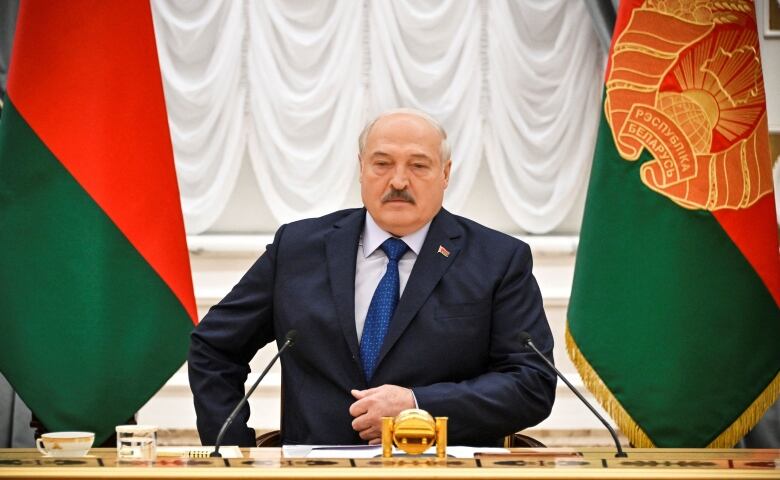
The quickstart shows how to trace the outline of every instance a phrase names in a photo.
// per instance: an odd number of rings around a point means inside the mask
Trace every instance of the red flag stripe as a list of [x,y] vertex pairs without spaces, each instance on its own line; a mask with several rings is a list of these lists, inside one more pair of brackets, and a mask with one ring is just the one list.
[[[150,5],[147,1],[108,2],[97,0],[69,0],[65,2],[27,1],[20,6],[18,21],[29,27],[16,34],[12,59],[9,71],[8,94],[20,113],[45,144],[112,220],[176,295],[195,323],[197,318],[188,256],[157,54]],[[145,118],[143,125],[136,121]]]
[[[776,302],[780,307],[780,253],[778,242],[774,196],[770,194],[765,196],[745,210],[721,209],[711,211],[713,215],[764,283]],[[612,67],[612,51],[615,41],[627,27],[634,11],[642,7],[645,0],[623,0],[619,9],[613,34],[613,42],[606,71],[605,78],[609,80]],[[761,143],[757,147],[760,161],[770,162],[768,149],[768,145]],[[766,128],[766,123],[759,124],[757,128]],[[716,142],[718,137],[718,132],[714,131]],[[752,15],[755,24],[755,11]]]
[[778,249],[775,207],[773,195],[766,195],[748,209],[736,210],[719,210],[712,212],[714,216],[763,281],[776,302],[780,307],[780,253]]

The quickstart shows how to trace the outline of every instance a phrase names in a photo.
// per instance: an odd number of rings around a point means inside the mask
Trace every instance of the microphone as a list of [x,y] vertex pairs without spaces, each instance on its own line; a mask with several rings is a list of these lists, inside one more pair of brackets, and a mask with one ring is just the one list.
[[546,363],[569,388],[590,410],[601,422],[608,430],[612,437],[617,449],[616,457],[627,457],[627,454],[623,451],[618,439],[615,431],[609,424],[595,409],[565,377],[536,347],[533,343],[531,337],[527,332],[524,331],[519,334],[520,342],[525,346],[529,346]]
[[224,435],[227,429],[232,423],[235,417],[241,408],[248,400],[248,399],[285,349],[294,345],[297,334],[297,330],[289,330],[286,335],[284,343],[252,386],[233,410],[227,418],[221,428],[216,439],[214,451],[210,455],[210,457],[222,457],[219,450]]

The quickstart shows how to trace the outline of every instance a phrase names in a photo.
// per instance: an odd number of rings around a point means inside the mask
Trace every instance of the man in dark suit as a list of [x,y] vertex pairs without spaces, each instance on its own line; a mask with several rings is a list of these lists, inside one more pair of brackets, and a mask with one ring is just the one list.
[[[200,436],[204,444],[213,444],[221,424],[243,395],[249,361],[259,348],[274,340],[280,345],[290,328],[298,331],[297,345],[282,356],[283,394],[282,442],[286,444],[343,444],[380,442],[382,416],[395,416],[402,410],[417,406],[436,416],[449,416],[449,443],[455,445],[498,445],[503,436],[538,423],[549,415],[554,398],[555,375],[517,340],[520,331],[528,331],[539,348],[552,360],[553,341],[533,274],[530,248],[523,242],[448,212],[441,207],[451,168],[446,133],[435,120],[421,112],[403,109],[385,113],[367,125],[360,137],[360,181],[364,208],[347,210],[282,226],[265,252],[227,296],[206,315],[193,334],[189,358],[190,383],[194,395]],[[247,405],[225,436],[224,443],[254,446],[254,431],[246,426],[250,411]]]

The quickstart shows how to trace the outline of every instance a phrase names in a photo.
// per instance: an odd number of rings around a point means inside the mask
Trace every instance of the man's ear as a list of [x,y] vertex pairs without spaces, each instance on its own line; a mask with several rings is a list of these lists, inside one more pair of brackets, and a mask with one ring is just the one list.
[[359,154],[358,156],[359,172],[359,183],[362,183],[362,179],[363,167],[362,159]]
[[450,172],[452,164],[452,160],[449,160],[445,166],[443,171],[444,175],[444,188],[445,190],[448,186],[450,176]]

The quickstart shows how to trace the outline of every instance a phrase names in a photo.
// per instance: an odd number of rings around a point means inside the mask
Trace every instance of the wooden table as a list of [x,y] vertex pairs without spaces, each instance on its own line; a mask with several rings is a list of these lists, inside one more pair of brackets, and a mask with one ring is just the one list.
[[425,478],[450,479],[514,478],[531,479],[649,479],[695,479],[780,478],[780,450],[720,449],[627,449],[628,458],[615,458],[613,450],[605,448],[584,448],[576,450],[556,448],[540,449],[515,449],[508,455],[480,455],[474,459],[439,459],[427,457],[398,457],[390,459],[319,459],[283,458],[280,449],[243,449],[244,458],[230,459],[160,457],[153,463],[117,464],[114,449],[92,449],[87,457],[73,458],[46,458],[33,449],[0,449],[0,478],[167,478],[186,479],[250,477],[276,479],[346,479],[369,478],[394,479]]

